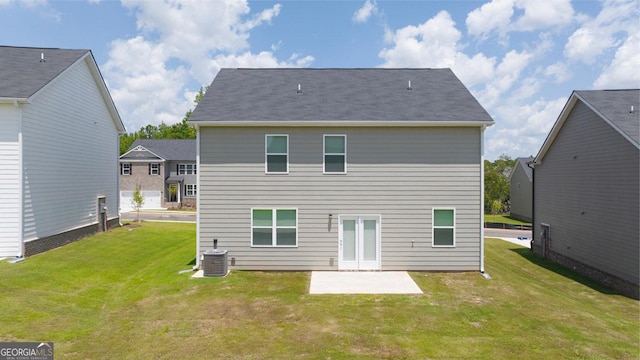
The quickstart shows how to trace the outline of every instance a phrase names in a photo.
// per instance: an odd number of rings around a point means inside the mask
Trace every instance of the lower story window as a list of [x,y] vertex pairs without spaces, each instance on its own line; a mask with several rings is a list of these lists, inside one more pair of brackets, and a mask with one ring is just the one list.
[[455,247],[455,209],[447,208],[449,209],[433,209],[432,220],[433,223],[432,230],[433,247]]
[[251,245],[268,247],[270,246],[293,247],[297,246],[297,209],[252,209],[252,226]]
[[193,197],[197,195],[197,185],[193,184],[185,184],[185,196]]

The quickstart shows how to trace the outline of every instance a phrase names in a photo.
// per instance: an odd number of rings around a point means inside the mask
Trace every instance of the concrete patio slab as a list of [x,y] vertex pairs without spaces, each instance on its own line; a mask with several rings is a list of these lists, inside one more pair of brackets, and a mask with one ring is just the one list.
[[423,294],[421,290],[406,271],[370,272],[347,272],[325,271],[312,271],[309,293],[312,294]]

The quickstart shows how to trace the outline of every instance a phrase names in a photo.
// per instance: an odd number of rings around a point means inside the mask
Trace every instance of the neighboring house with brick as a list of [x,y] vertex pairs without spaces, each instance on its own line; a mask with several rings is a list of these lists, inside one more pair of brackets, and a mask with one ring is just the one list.
[[534,161],[532,157],[518,157],[509,178],[510,186],[510,216],[517,219],[528,222],[532,222],[532,215],[533,207],[532,203],[533,181],[533,170],[528,164]]
[[185,139],[136,139],[127,152],[120,156],[120,195],[121,211],[129,211],[133,209],[132,197],[134,192],[138,186],[144,198],[143,209],[196,207],[197,186],[196,141]]
[[639,296],[640,256],[640,89],[628,90],[598,90],[573,92],[535,159],[534,176],[534,252],[562,264],[635,298]]
[[213,248],[213,239],[218,239],[219,248],[228,250],[230,269],[280,270],[396,270],[484,271],[483,234],[483,137],[485,128],[493,124],[491,117],[449,69],[221,69],[190,117],[189,123],[198,128],[198,188],[197,262],[204,252]]
[[86,235],[119,224],[118,206],[118,136],[126,132],[90,49],[78,50],[0,46],[0,256],[24,257],[56,247]]

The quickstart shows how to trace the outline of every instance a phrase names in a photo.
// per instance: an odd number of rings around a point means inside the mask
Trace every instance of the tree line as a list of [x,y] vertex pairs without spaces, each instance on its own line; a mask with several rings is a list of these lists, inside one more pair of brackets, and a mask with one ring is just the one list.
[[485,186],[484,209],[485,213],[496,214],[505,214],[510,212],[510,186],[509,177],[515,165],[516,160],[504,154],[499,156],[497,160],[491,162],[487,160],[484,161],[484,174]]
[[[196,139],[196,132],[195,128],[187,123],[193,111],[190,108],[187,112],[181,122],[172,125],[168,125],[163,122],[158,125],[147,125],[134,132],[128,133],[120,137],[119,150],[121,155],[125,153],[136,139]],[[194,100],[196,105],[204,95],[208,88],[203,88],[201,87]]]

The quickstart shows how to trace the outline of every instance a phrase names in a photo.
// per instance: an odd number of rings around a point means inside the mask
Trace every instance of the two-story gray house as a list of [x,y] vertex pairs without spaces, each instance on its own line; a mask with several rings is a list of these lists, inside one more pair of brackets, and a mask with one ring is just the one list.
[[534,238],[533,251],[545,257],[562,264],[635,298],[639,298],[640,264],[640,89],[628,90],[608,90],[574,91],[570,97],[535,159],[534,176]]
[[218,240],[219,248],[228,250],[229,268],[265,270],[398,270],[483,271],[483,136],[485,128],[494,123],[490,116],[449,69],[221,69],[188,122],[198,128],[198,192],[197,259]]
[[143,208],[151,209],[168,208],[195,207],[196,203],[197,187],[196,141],[185,139],[137,139],[130,147],[128,151],[120,156],[120,195],[121,211],[130,211],[133,207],[132,199],[134,191],[139,187],[144,198]]
[[533,197],[533,170],[530,166],[534,159],[531,157],[518,157],[509,178],[510,186],[510,216],[513,218],[528,222],[532,221],[532,217],[533,207],[532,203]]

